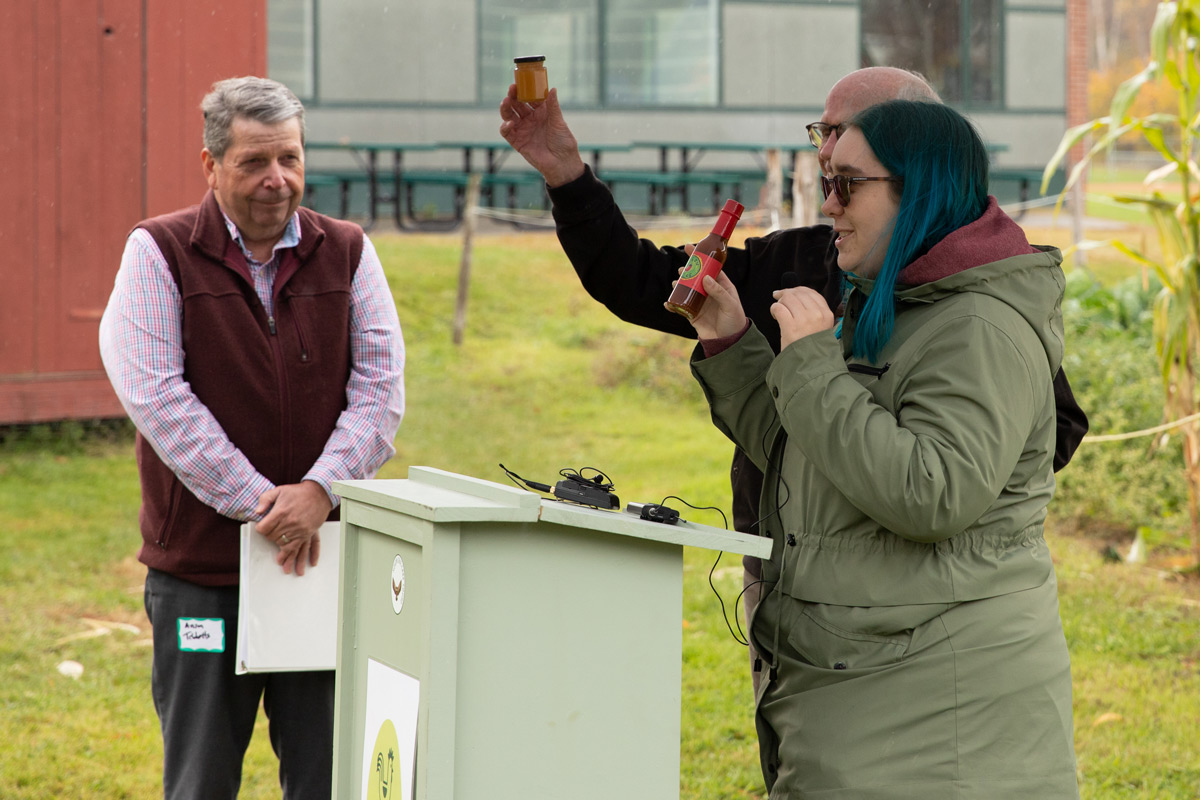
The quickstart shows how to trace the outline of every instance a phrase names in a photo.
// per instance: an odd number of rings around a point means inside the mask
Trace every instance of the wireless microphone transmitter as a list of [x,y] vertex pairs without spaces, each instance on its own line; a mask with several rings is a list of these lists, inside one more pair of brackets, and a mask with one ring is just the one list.
[[567,479],[557,483],[553,490],[553,494],[556,498],[608,510],[619,508],[620,502],[617,496],[601,486],[594,485],[584,480]]
[[676,524],[680,518],[679,512],[668,507],[656,504],[644,504],[630,503],[625,510],[629,513],[637,514],[641,519],[666,524]]

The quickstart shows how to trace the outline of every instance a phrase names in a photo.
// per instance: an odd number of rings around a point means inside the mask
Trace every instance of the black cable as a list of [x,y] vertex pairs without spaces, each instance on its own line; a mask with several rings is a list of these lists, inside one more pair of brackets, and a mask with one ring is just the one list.
[[[737,599],[735,599],[734,608],[735,621],[737,626],[737,631],[730,623],[727,611],[723,600],[713,581],[713,576],[724,552],[718,550],[718,555],[708,575],[708,583],[720,603],[722,614],[727,627],[735,641],[744,646],[749,646],[748,639],[740,624],[740,620],[737,616]],[[740,592],[738,598],[742,597]]]
[[[708,581],[710,588],[719,601],[723,618],[727,627],[735,641],[744,646],[749,646],[748,638],[743,630],[737,615],[737,602],[741,596],[740,592],[734,604],[734,620],[737,627],[736,632],[729,620],[729,616],[723,598],[715,586],[713,576],[723,554],[723,551],[718,551],[718,555],[708,575]],[[672,499],[677,500],[693,509],[700,510],[712,510],[721,515],[724,529],[729,530],[728,519],[720,508],[711,506],[707,507],[696,506],[680,497],[672,495],[665,497],[659,505],[665,505],[666,501]]]
[[[584,467],[580,470],[575,470],[568,468],[560,469],[559,475],[567,479],[578,482],[588,486],[606,491],[610,491],[614,488],[614,484],[605,473],[598,469],[590,467]],[[589,470],[596,473],[590,477],[585,476],[582,472]]]
[[[781,449],[781,459],[778,465],[772,462],[772,451],[768,449],[766,439],[771,429],[764,431],[761,445],[768,469],[772,468],[776,471],[775,509],[761,517],[753,523],[752,527],[758,528],[764,521],[778,515],[782,530],[782,508],[790,501],[791,490],[783,476],[782,463],[782,450],[786,448],[786,438]],[[775,636],[769,663],[771,680],[775,680],[778,670],[777,658],[779,631],[779,620],[776,619]],[[777,582],[782,584],[788,558],[786,553],[781,553],[780,574]],[[784,535],[784,544],[795,546],[795,537],[783,531]],[[762,578],[743,588],[742,594],[756,583],[767,583]],[[788,433],[780,416],[780,427],[786,437]],[[735,600],[734,608],[736,619],[737,600]],[[764,480],[768,472],[764,471]],[[758,670],[757,662],[754,670]]]
[[[766,462],[768,467],[775,467],[777,482],[775,493],[776,506],[774,510],[758,518],[750,527],[758,529],[762,523],[774,516],[779,515],[782,523],[781,511],[790,499],[791,491],[783,476],[782,463],[775,465],[771,459],[771,452],[767,448],[766,438],[770,431],[770,427],[764,432],[761,444]],[[787,491],[781,502],[781,489]],[[780,419],[780,428],[787,434]]]
[[520,488],[528,487],[539,491],[548,493],[552,492],[552,487],[546,484],[528,481],[518,475],[507,468],[502,463],[498,465],[512,481]]
[[672,499],[677,500],[695,510],[712,510],[721,515],[723,522],[723,526],[727,531],[729,528],[728,519],[720,508],[711,506],[707,507],[700,507],[692,504],[680,497],[672,495],[664,498],[658,505],[665,505],[666,501]]
[[567,468],[560,470],[560,475],[566,478],[552,487],[547,484],[526,480],[500,463],[499,466],[520,489],[526,487],[552,495],[553,500],[576,503],[605,510],[616,509],[619,505],[619,498],[611,492],[614,485],[602,471],[586,466],[583,470],[590,470],[596,474],[589,477],[578,471]]
[[735,599],[734,606],[734,618],[738,625],[738,630],[746,638],[748,644],[748,629],[743,633],[740,624],[741,615],[738,612],[738,608],[744,595],[753,587],[757,585],[764,585],[768,582],[761,577],[744,586],[742,590]]

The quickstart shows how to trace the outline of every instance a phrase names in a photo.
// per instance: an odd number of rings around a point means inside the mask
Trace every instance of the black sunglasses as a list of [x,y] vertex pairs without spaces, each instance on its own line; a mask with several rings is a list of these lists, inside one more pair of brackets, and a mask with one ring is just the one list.
[[837,199],[844,208],[850,204],[850,192],[851,184],[861,182],[902,182],[902,178],[894,176],[884,177],[850,177],[842,175],[836,175],[831,178],[822,175],[820,177],[823,196],[827,200],[832,190],[836,193]]

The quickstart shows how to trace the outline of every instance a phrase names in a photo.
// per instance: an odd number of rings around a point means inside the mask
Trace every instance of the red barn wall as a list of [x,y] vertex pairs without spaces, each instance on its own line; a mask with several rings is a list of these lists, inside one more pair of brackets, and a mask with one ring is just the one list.
[[198,202],[206,188],[200,167],[201,129],[200,100],[214,81],[227,77],[266,73],[266,0],[193,0],[187,3],[145,3],[141,0],[17,0],[0,4],[0,370],[0,424],[124,415],[103,372],[97,342],[99,320],[108,298],[128,230],[141,219]]

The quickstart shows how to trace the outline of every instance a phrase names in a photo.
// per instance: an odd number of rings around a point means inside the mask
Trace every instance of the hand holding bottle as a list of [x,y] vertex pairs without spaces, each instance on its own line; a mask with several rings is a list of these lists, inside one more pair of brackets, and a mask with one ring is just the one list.
[[580,154],[577,141],[564,120],[555,89],[550,89],[544,102],[533,104],[520,102],[517,98],[517,85],[513,82],[500,105],[500,114],[503,120],[499,130],[502,137],[533,167],[541,174],[551,188],[563,185],[580,177],[584,171],[584,163]]
[[744,210],[744,205],[732,199],[726,201],[710,233],[693,247],[687,250],[689,258],[664,306],[669,310],[691,319],[699,313],[706,298],[705,278],[716,274],[722,269],[728,253],[728,241]]
[[743,331],[746,326],[746,318],[736,287],[723,272],[719,272],[714,276],[704,276],[703,285],[709,301],[703,304],[697,314],[689,319],[700,339],[712,339],[735,335]]

